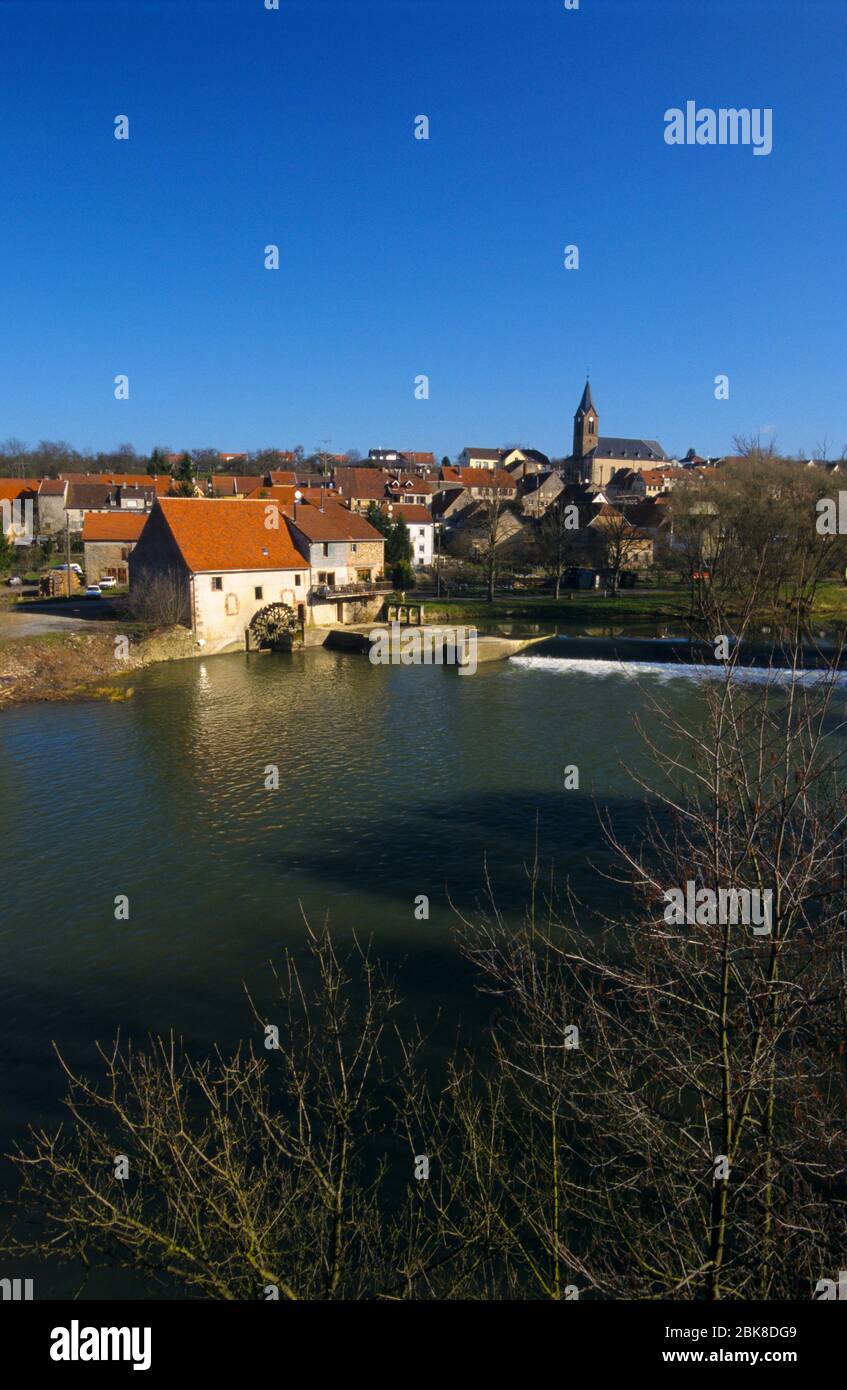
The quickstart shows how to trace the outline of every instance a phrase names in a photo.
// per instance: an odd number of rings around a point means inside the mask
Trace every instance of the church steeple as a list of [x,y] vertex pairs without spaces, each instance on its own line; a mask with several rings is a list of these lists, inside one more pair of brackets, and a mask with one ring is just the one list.
[[572,454],[575,459],[580,459],[597,446],[599,429],[599,416],[594,404],[589,380],[587,379],[580,403],[574,417],[573,444]]

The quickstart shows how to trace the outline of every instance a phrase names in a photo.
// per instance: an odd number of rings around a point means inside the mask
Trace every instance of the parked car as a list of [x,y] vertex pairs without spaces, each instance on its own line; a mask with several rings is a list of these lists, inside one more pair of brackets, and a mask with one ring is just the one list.
[[7,582],[8,585],[14,587],[19,587],[23,585],[23,579],[19,576],[11,576]]
[[85,588],[84,597],[101,598],[102,594],[101,587],[98,585],[90,585]]
[[101,590],[111,589],[116,587],[117,581],[113,576],[107,576],[101,578],[98,582]]
[[[82,569],[78,563],[72,562],[69,567],[81,578],[83,573]],[[68,567],[66,563],[65,563],[52,567],[56,571],[65,571]]]

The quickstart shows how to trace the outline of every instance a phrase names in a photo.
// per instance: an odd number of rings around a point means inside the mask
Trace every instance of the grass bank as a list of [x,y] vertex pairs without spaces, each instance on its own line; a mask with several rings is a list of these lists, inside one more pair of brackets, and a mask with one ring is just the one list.
[[665,620],[685,617],[688,611],[688,595],[679,590],[627,590],[608,598],[591,591],[568,591],[556,599],[548,595],[522,594],[497,594],[492,602],[479,598],[468,599],[418,598],[411,592],[408,597],[409,602],[422,602],[425,606],[425,618],[429,621],[464,622],[501,620],[506,621],[589,623],[601,621],[650,620]]
[[[424,603],[426,620],[432,622],[514,622],[591,624],[633,621],[684,621],[689,613],[689,595],[686,588],[624,590],[607,599],[597,591],[566,591],[558,600],[549,595],[499,593],[491,603],[482,597],[447,599],[408,594],[408,601]],[[847,587],[836,579],[820,584],[811,616],[813,622],[847,626]],[[771,615],[763,615],[763,621],[767,621]]]

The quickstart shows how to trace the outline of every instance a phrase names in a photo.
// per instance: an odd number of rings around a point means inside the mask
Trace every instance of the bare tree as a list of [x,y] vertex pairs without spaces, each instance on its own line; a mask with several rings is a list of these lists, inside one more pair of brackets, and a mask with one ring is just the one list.
[[511,514],[511,507],[502,490],[493,487],[488,495],[480,499],[467,523],[471,534],[474,553],[483,570],[486,588],[486,597],[489,602],[493,600],[500,567],[499,549],[507,537],[508,528],[507,519]]
[[569,566],[575,563],[578,553],[577,536],[579,525],[579,512],[577,507],[560,497],[553,502],[539,522],[536,533],[536,555],[543,570],[553,581],[555,599],[559,599],[562,577]]
[[619,586],[622,572],[629,566],[635,564],[643,554],[646,542],[644,534],[629,522],[623,512],[614,507],[606,506],[591,527],[597,538],[595,544],[601,566],[610,572],[612,588],[616,590]]
[[190,618],[187,586],[184,577],[175,569],[145,576],[132,584],[127,601],[128,611],[137,620],[157,627],[190,626]]
[[[698,478],[675,488],[670,499],[674,550],[692,585],[692,610],[713,627],[718,609],[729,606],[738,614],[744,611],[754,593],[758,613],[788,623],[797,612],[808,618],[821,580],[843,568],[845,548],[844,537],[819,535],[817,503],[832,492],[832,482],[823,470],[799,467],[794,463],[777,457],[751,457],[741,463],[728,465],[706,478]],[[694,578],[708,573],[708,582]]]

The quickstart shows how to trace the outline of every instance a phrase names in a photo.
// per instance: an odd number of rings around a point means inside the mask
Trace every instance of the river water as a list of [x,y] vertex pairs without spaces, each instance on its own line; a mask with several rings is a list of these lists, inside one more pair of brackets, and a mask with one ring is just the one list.
[[[61,1078],[52,1048],[54,1039],[74,1067],[92,1064],[95,1042],[174,1029],[198,1053],[256,1034],[241,982],[261,1000],[272,992],[267,962],[303,939],[303,917],[370,938],[398,979],[409,1008],[429,1027],[440,1010],[451,1035],[459,1018],[472,1029],[483,1008],[451,935],[450,898],[466,909],[484,895],[486,866],[502,911],[520,913],[537,835],[541,860],[595,905],[607,901],[611,889],[591,867],[602,859],[594,798],[608,808],[624,836],[638,830],[643,805],[627,771],[648,763],[632,721],[658,682],[678,712],[695,714],[700,691],[689,673],[640,672],[527,658],[480,666],[473,677],[442,668],[376,667],[361,657],[319,650],[279,657],[238,655],[152,666],[133,679],[134,697],[126,702],[34,705],[8,710],[0,719],[0,856],[3,878],[0,990],[0,1151],[22,1137],[26,1123],[51,1124],[60,1116]],[[579,767],[580,790],[564,790],[564,767]],[[415,897],[430,898],[429,921],[415,920]],[[115,920],[116,896],[129,898],[129,920]],[[279,768],[279,790],[264,787],[270,765]]]

